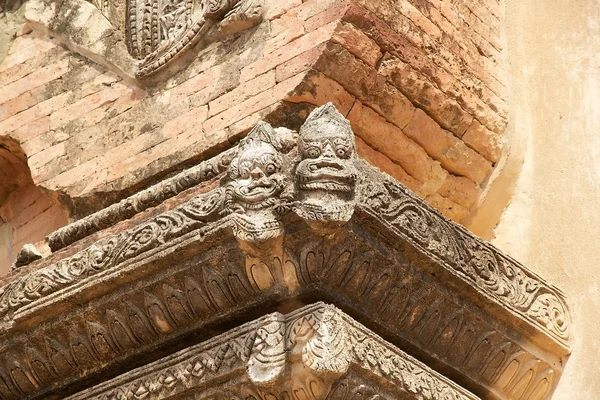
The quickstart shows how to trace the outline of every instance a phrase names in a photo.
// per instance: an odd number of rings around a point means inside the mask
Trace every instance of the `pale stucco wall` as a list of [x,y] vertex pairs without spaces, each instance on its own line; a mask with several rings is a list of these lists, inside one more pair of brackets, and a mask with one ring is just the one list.
[[600,2],[596,0],[506,0],[505,27],[512,92],[512,124],[513,165],[523,161],[521,170],[512,199],[496,230],[495,244],[564,290],[569,297],[573,318],[573,353],[552,400],[600,399],[600,62]]

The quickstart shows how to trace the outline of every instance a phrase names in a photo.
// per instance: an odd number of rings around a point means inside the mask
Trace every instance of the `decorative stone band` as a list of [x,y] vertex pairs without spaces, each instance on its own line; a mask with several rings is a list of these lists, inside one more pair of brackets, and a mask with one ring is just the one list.
[[[105,239],[69,257],[19,277],[0,289],[0,315],[7,327],[17,312],[43,304],[50,295],[97,274],[120,266],[144,253],[151,252],[185,234],[231,215],[236,222],[234,232],[244,249],[261,247],[261,243],[285,234],[283,214],[295,211],[318,234],[333,234],[352,218],[355,209],[363,210],[377,220],[388,233],[412,244],[428,259],[503,306],[568,348],[570,322],[564,295],[523,266],[444,217],[393,179],[356,158],[352,133],[346,120],[329,104],[314,110],[298,136],[298,152],[288,152],[287,140],[265,124],[259,124],[237,151],[221,187],[207,194],[196,197],[173,210],[153,218],[137,227]],[[112,223],[111,215],[119,215],[129,209],[126,201],[123,206],[115,206],[115,214],[98,214],[82,225],[81,231],[67,227],[64,232],[75,232],[56,236],[76,238],[90,228],[95,229]],[[178,184],[158,185],[137,199],[149,198],[152,205]],[[184,172],[173,182],[190,182]]]
[[59,4],[52,0],[30,0],[25,7],[25,16],[31,26],[44,31],[50,31],[62,40],[66,46],[95,61],[112,69],[117,69],[130,78],[143,79],[169,67],[171,73],[178,69],[173,62],[201,41],[207,42],[247,29],[260,23],[262,19],[263,9],[262,0],[176,0],[165,2],[157,0],[129,0],[124,3],[95,0],[89,2],[82,0],[65,0]]
[[366,175],[363,179],[366,183],[362,188],[362,196],[358,202],[359,206],[396,234],[413,244],[430,257],[438,261],[449,271],[472,283],[479,291],[497,300],[542,329],[567,347],[570,334],[570,318],[564,294],[557,288],[548,284],[540,277],[512,258],[504,254],[492,245],[478,238],[463,227],[441,216],[436,210],[398,182],[389,177],[382,178],[380,173],[364,169]]
[[[351,126],[330,104],[315,110],[297,134],[261,123],[218,165],[221,186],[181,203],[173,209],[139,221],[136,226],[104,238],[89,246],[71,249],[70,256],[44,263],[0,289],[0,347],[6,355],[0,364],[0,391],[8,398],[43,396],[110,367],[106,362],[122,363],[191,329],[200,329],[215,314],[229,319],[236,310],[256,309],[264,301],[282,301],[309,293],[318,301],[326,292],[373,323],[379,324],[474,382],[473,391],[490,391],[502,399],[519,399],[524,395],[544,399],[551,393],[568,351],[569,320],[563,295],[527,269],[448,220],[388,176],[356,158]],[[140,210],[203,178],[200,172],[188,182],[186,172],[161,185],[155,200],[132,202]],[[270,382],[278,376],[251,361],[253,382]],[[265,341],[271,341],[281,330],[274,323],[265,332]],[[279,360],[282,353],[273,349],[258,358]],[[91,297],[96,307],[74,308]],[[309,376],[321,383],[318,372]],[[116,215],[129,209],[116,207]],[[67,347],[49,343],[69,342]]]
[[101,399],[159,399],[178,398],[183,393],[189,394],[197,390],[204,392],[214,386],[223,387],[223,379],[234,382],[237,387],[228,389],[246,399],[266,398],[273,399],[289,399],[293,398],[322,399],[328,398],[333,384],[353,367],[379,377],[374,389],[388,387],[403,394],[403,397],[424,400],[475,400],[477,397],[393,346],[333,306],[317,303],[287,315],[274,313],[209,340],[137,369],[72,396],[68,400]]
[[80,240],[96,232],[113,226],[119,222],[130,218],[150,208],[154,207],[186,190],[216,177],[226,171],[237,149],[229,149],[216,157],[203,162],[172,177],[160,182],[145,190],[139,192],[119,202],[77,221],[50,234],[46,239],[52,251],[55,252]]

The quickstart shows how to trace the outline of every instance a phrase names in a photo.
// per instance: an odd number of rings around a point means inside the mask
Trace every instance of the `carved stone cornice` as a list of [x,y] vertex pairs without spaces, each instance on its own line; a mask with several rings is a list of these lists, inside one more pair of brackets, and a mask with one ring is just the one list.
[[[385,329],[396,342],[408,344],[442,371],[464,381],[473,392],[499,399],[546,399],[553,390],[569,352],[569,315],[563,294],[515,261],[445,218],[393,179],[357,158],[350,124],[330,104],[314,110],[298,134],[261,123],[234,149],[220,186],[112,236],[107,236],[82,249],[72,248],[68,256],[21,275],[0,290],[0,313],[3,330],[0,345],[0,394],[9,399],[40,397],[121,367],[161,346],[165,346],[215,323],[251,315],[266,304],[299,303],[330,299],[370,324]],[[152,189],[141,198],[160,199],[171,195],[171,182]],[[99,213],[81,226],[107,226],[93,219],[113,221]],[[115,219],[130,208],[115,205]],[[88,304],[82,310],[75,304]]]
[[177,398],[182,394],[191,395],[209,390],[216,386],[223,390],[223,380],[228,379],[228,392],[244,398],[295,399],[329,399],[333,393],[343,391],[338,389],[339,382],[352,387],[352,382],[344,381],[351,368],[379,377],[368,387],[375,395],[390,389],[402,393],[402,398],[425,400],[474,400],[478,398],[390,344],[336,308],[321,303],[308,306],[288,315],[277,313],[271,314],[200,344],[184,350],[72,396],[68,400],[149,399],[162,399]]

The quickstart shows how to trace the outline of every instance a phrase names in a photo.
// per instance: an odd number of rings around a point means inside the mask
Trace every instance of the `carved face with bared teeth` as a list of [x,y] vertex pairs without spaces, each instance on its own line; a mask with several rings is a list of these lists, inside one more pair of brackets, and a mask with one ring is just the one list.
[[301,205],[299,209],[304,219],[327,222],[347,221],[353,213],[357,176],[354,135],[348,121],[330,103],[314,110],[300,129],[298,144],[299,160],[295,172],[295,188]]
[[302,190],[323,190],[339,192],[352,192],[356,179],[356,172],[353,165],[354,147],[351,139],[349,139],[344,127],[333,124],[323,124],[318,131],[312,131],[304,132],[299,142],[299,149],[302,159],[296,170],[297,187]]
[[283,188],[283,176],[281,175],[282,161],[281,155],[270,144],[259,141],[253,141],[247,145],[245,149],[241,152],[237,160],[237,176],[233,183],[233,192],[238,201],[248,208],[262,208],[270,205],[269,200],[276,199]]

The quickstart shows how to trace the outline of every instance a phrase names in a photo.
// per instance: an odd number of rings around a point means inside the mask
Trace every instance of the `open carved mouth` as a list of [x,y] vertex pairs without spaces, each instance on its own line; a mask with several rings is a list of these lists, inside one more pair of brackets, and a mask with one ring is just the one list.
[[271,180],[254,180],[247,185],[239,187],[237,191],[239,196],[244,198],[248,201],[252,201],[254,200],[259,201],[264,199],[272,195],[276,192],[277,188],[276,183]]
[[297,181],[301,186],[305,186],[317,183],[331,185],[337,185],[347,187],[349,191],[356,179],[356,175],[349,171],[343,166],[337,163],[317,162],[309,165],[302,171],[298,171],[297,176]]
[[353,192],[353,185],[347,183],[343,183],[338,181],[326,180],[309,180],[311,181],[299,182],[298,187],[305,190],[324,190],[342,192]]

